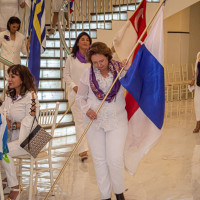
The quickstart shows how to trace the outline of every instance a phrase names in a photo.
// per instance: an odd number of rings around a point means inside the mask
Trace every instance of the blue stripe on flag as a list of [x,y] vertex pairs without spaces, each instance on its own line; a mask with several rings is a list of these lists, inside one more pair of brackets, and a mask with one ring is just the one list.
[[[7,124],[5,124],[5,128],[3,131],[1,128],[2,132],[4,131],[2,139],[2,148],[1,146],[2,149],[0,151],[0,159],[1,161],[4,154],[9,152],[8,145],[7,147],[8,132]],[[2,126],[3,121],[2,120],[2,116],[0,113],[0,126]],[[6,121],[4,118],[4,123],[6,123]]]
[[148,50],[143,43],[143,45],[140,48],[131,66],[127,72],[125,77],[123,77],[120,81],[124,88],[126,88],[129,93],[133,96],[138,103],[140,107],[149,119],[161,130],[163,124],[164,118],[165,99],[164,88],[164,68],[157,60]]
[[[43,0],[35,0],[34,3],[33,8],[31,12],[29,28],[29,32],[31,37],[30,45],[30,49],[29,56],[28,66],[31,72],[35,79],[36,86],[38,87],[39,83],[40,75],[40,62],[41,46],[46,37],[45,32],[45,26],[43,27],[41,27],[42,21],[41,21],[44,14],[45,8],[45,1]],[[43,24],[45,25],[45,23],[43,20]],[[42,49],[45,49],[45,45],[44,48]]]

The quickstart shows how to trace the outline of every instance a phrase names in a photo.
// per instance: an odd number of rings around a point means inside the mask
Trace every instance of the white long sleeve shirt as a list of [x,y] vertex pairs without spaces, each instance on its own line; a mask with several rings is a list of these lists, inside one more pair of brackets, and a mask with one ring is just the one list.
[[[7,118],[12,121],[10,123],[19,122],[21,123],[20,131],[19,129],[15,130],[12,131],[12,136],[11,141],[18,140],[21,142],[30,134],[30,131],[32,124],[34,116],[33,118],[30,114],[30,110],[32,102],[32,94],[31,92],[27,92],[23,97],[21,96],[19,96],[17,100],[13,101],[10,97],[6,97],[1,107],[1,109],[6,111],[6,118]],[[36,101],[36,116],[38,116],[39,110],[39,103],[35,94],[34,97]]]
[[91,64],[89,63],[81,63],[78,59],[73,57],[70,55],[69,55],[66,60],[64,71],[64,79],[68,87],[68,97],[69,101],[73,101],[75,97],[76,93],[73,90],[74,87],[79,85],[80,79],[85,70],[91,66]]
[[[27,53],[26,46],[25,42],[24,35],[18,32],[16,32],[16,36],[15,40],[11,40],[10,37],[10,33],[7,29],[6,31],[0,32],[0,39],[1,57],[2,57],[15,64],[21,64],[20,52],[21,52],[26,55]],[[9,37],[9,39],[7,40],[5,39],[5,35]]]
[[[124,90],[123,86],[121,85],[119,90],[115,98],[109,104],[106,100],[102,107],[97,115],[97,120],[93,120],[93,127],[97,128],[102,128],[106,131],[112,130],[116,123],[123,123],[121,124],[127,123],[127,113],[125,109],[125,105]],[[97,99],[90,87],[89,77],[90,73],[90,69],[87,69],[81,78],[78,91],[76,97],[76,102],[77,106],[81,109],[84,114],[85,120],[85,125],[89,124],[90,119],[86,116],[86,112],[90,109],[96,111],[99,106],[101,102],[101,100]],[[109,72],[109,76],[105,78],[101,75],[100,71],[94,67],[94,71],[96,78],[101,90],[106,94],[112,84],[113,80],[113,76],[111,72]]]

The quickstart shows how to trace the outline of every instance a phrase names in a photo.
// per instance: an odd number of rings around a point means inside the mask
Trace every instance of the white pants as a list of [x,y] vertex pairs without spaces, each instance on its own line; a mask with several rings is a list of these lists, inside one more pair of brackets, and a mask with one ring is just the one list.
[[[75,123],[76,135],[76,137],[77,141],[78,141],[85,129],[84,126],[84,122],[83,118],[82,113],[78,107],[74,104],[71,109],[72,111]],[[88,146],[86,137],[84,137],[80,145],[79,144],[78,153],[81,153],[85,151],[88,151]]]
[[200,121],[200,87],[196,85],[195,87],[194,102],[195,109],[196,121]]
[[113,190],[115,194],[119,194],[124,192],[124,162],[123,157],[125,140],[127,135],[128,127],[126,123],[124,123],[123,126],[115,125],[113,130],[109,131],[105,131],[101,128],[96,130],[91,126],[87,133],[87,138],[90,149],[92,154],[95,170],[98,185],[102,199],[106,199],[111,198],[112,191],[111,190],[111,180],[112,184]]
[[19,185],[16,173],[16,169],[12,158],[14,156],[24,155],[28,153],[25,150],[19,146],[19,144],[18,140],[15,140],[15,141],[8,143],[8,148],[9,150],[8,157],[10,161],[10,163],[4,162],[6,161],[2,159],[2,166],[4,169],[6,174],[8,185],[9,187],[13,187]]

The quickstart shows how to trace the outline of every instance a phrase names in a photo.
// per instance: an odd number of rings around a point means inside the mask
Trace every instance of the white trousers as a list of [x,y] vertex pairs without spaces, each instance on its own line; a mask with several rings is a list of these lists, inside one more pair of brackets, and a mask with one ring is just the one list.
[[195,113],[196,117],[196,121],[200,121],[200,87],[196,85],[195,88],[194,101]]
[[4,162],[6,161],[2,159],[2,167],[4,168],[6,175],[9,188],[10,187],[17,186],[19,184],[18,181],[16,173],[16,169],[12,158],[14,156],[24,155],[28,153],[25,150],[20,147],[19,142],[20,141],[16,140],[15,141],[8,143],[9,153],[8,152],[8,157],[10,161],[10,163]]
[[92,154],[95,170],[97,181],[101,196],[101,199],[106,199],[111,198],[112,193],[111,188],[111,181],[112,183],[112,187],[115,194],[119,194],[124,192],[124,162],[123,158],[124,148],[125,141],[128,129],[127,123],[125,123],[121,126],[114,124],[113,130],[109,131],[105,131],[101,128],[96,130],[91,126],[87,133],[87,138],[90,149]]
[[[82,113],[78,107],[74,104],[71,109],[72,111],[75,123],[76,135],[76,140],[78,141],[85,129],[84,126],[84,122],[83,118]],[[88,146],[86,137],[84,137],[80,145],[79,144],[78,153],[81,153],[85,151],[88,151]]]

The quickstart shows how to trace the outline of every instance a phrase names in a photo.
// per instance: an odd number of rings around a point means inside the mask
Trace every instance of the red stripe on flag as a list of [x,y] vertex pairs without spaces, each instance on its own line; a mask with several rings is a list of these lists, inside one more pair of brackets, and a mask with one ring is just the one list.
[[126,107],[128,118],[129,121],[130,119],[135,112],[136,112],[139,107],[138,103],[137,102],[129,92],[127,91],[125,99],[126,103]]
[[[137,39],[139,39],[146,27],[146,0],[143,0],[143,1],[135,12],[130,19],[129,19],[133,26],[137,34]],[[135,112],[136,112],[139,107],[138,103],[136,101],[128,91],[127,91],[125,99],[126,101],[126,108],[128,115],[128,121],[132,116]],[[139,44],[135,50],[134,53],[132,61],[133,61],[141,45]],[[141,41],[144,41],[147,35],[146,33],[145,33]]]
[[[146,0],[143,0],[143,1],[137,9],[130,19],[129,19],[133,26],[136,32],[138,37],[137,36],[138,40],[145,29],[146,27]],[[133,61],[141,45],[139,44],[135,50],[134,53],[132,61]],[[145,33],[141,41],[144,41],[145,37],[146,39],[147,34]]]

